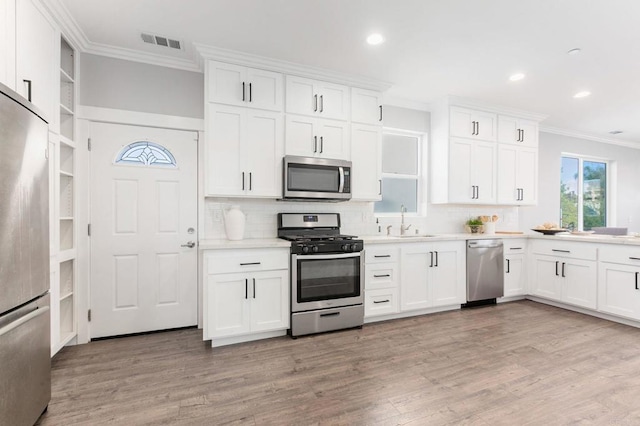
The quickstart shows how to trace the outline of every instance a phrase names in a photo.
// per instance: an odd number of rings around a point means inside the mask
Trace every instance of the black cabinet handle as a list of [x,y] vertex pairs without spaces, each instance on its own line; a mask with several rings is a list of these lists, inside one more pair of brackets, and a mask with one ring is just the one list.
[[389,258],[392,256],[390,255],[374,255],[375,258]]
[[429,252],[430,256],[430,263],[429,267],[433,267],[434,263],[433,262],[433,251],[431,251]]
[[374,304],[387,303],[391,301],[388,299],[384,300],[376,301],[373,301]]
[[323,95],[321,95],[320,98],[320,112],[323,112]]
[[244,192],[245,188],[245,172],[242,172],[242,189]]
[[382,195],[382,181],[383,180],[379,179],[379,195]]
[[551,250],[554,252],[569,253],[571,252],[569,250],[553,249]]
[[312,152],[316,153],[317,151],[317,136],[314,136],[314,151]]
[[435,265],[433,266],[438,267],[439,258],[439,254],[438,251],[435,251]]
[[381,104],[379,107],[379,113],[380,111],[379,117],[379,121],[383,121],[383,107]]
[[314,112],[317,112],[318,108],[318,95],[316,95],[318,94],[314,95]]
[[248,279],[245,279],[245,299],[248,299]]
[[521,129],[522,133],[521,140],[521,142],[524,142],[525,134],[525,130],[523,129]]
[[252,102],[252,83],[249,83],[249,102]]
[[323,136],[321,136],[320,139],[320,153],[323,153]]
[[330,313],[320,314],[320,317],[329,317],[336,316],[340,315],[340,312],[334,312]]
[[376,278],[389,277],[390,277],[390,274],[374,275],[376,274],[372,275]]
[[472,121],[472,135],[473,135],[477,134],[475,133],[476,129],[475,131],[476,127],[476,122],[474,121]]
[[32,80],[24,79],[23,82],[27,84],[27,98],[30,103],[32,100]]
[[634,257],[629,257],[630,260],[640,260],[640,258]]
[[478,120],[476,123],[476,135],[479,135],[480,124]]
[[256,280],[257,279],[253,278],[253,297],[255,300],[256,296]]
[[479,199],[479,186],[476,186],[476,199]]
[[639,272],[635,272],[635,289],[638,290],[639,290],[638,284],[638,280]]
[[240,266],[246,266],[255,265],[259,265],[262,263],[260,262],[251,262],[247,263],[240,263]]
[[510,250],[522,250],[522,247],[511,247]]
[[507,268],[506,273],[510,273],[510,260],[508,259],[506,259],[507,264]]
[[562,263],[561,276],[564,277],[565,277],[565,267],[566,263],[564,262]]
[[559,276],[558,269],[559,261],[556,261],[555,264],[555,275],[558,276]]
[[252,172],[249,172],[249,189],[251,192],[252,188]]
[[245,99],[245,82],[242,82],[242,100],[244,103]]

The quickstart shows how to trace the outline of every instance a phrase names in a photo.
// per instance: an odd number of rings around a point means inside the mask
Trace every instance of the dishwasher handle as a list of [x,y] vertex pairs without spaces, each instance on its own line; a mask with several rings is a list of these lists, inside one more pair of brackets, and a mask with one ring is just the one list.
[[478,241],[468,241],[468,245],[467,245],[469,249],[493,248],[503,247],[503,243],[502,240],[480,240]]

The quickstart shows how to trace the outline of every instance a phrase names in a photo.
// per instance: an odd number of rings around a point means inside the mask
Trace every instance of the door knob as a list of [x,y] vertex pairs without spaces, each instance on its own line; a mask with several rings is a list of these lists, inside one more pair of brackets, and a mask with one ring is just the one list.
[[185,244],[181,245],[181,247],[185,247],[192,248],[196,246],[194,245],[196,245],[194,241],[190,241]]

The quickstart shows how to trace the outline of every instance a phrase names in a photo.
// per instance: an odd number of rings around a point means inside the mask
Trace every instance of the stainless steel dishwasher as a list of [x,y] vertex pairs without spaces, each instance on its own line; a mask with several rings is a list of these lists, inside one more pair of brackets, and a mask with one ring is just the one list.
[[504,296],[503,251],[503,242],[499,239],[485,239],[481,240],[467,240],[467,303],[465,306],[469,307],[489,303],[495,303],[496,298]]

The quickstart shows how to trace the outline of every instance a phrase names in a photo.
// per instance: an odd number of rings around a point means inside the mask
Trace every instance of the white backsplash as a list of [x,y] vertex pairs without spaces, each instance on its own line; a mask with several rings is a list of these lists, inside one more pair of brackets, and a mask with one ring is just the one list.
[[[223,211],[233,205],[238,205],[246,216],[246,222],[244,238],[248,239],[259,238],[275,238],[277,234],[277,213],[281,212],[318,213],[337,212],[341,214],[341,232],[358,236],[386,234],[386,226],[391,225],[391,233],[398,234],[401,217],[375,217],[372,202],[341,202],[337,203],[299,202],[287,202],[271,200],[243,199],[206,198],[204,212],[205,239],[225,239]],[[498,215],[500,219],[495,226],[498,231],[519,231],[519,207],[490,206],[478,207],[443,205],[427,205],[427,217],[405,215],[405,225],[411,224],[410,232],[435,234],[464,232],[464,224],[468,218],[483,215]]]

